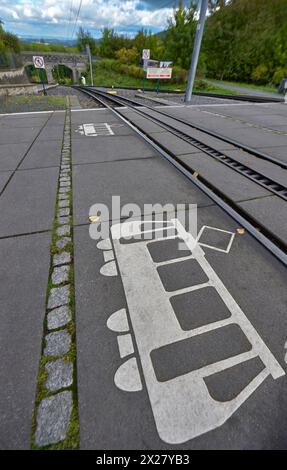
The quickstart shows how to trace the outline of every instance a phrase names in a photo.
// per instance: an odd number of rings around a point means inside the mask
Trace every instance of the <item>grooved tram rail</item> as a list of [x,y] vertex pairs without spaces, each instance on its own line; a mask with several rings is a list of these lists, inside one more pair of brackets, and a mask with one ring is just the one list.
[[[224,138],[220,135],[189,123],[179,118],[175,118],[155,108],[143,105],[137,101],[117,95],[117,97],[86,87],[80,89],[116,114],[122,120],[136,131],[143,139],[151,144],[162,156],[168,160],[181,172],[186,176],[232,217],[244,227],[262,244],[284,264],[287,265],[287,243],[279,238],[267,227],[261,224],[241,207],[222,193],[221,188],[217,188],[187,165],[164,145],[158,143],[155,138],[142,130],[139,125],[121,113],[120,107],[127,107],[146,119],[159,125],[169,132],[190,144],[214,159],[227,166],[256,184],[261,186],[285,201],[287,200],[287,187],[263,173],[254,170],[247,166],[242,164],[214,148],[205,144],[203,140],[196,139],[172,125],[165,122],[154,116],[148,115],[144,108],[149,109],[163,117],[167,117],[172,121],[179,122],[191,128],[229,143],[258,157],[273,163],[275,168],[282,169],[287,169],[287,164],[275,158],[257,151],[230,139]],[[112,107],[108,102],[112,103]]]

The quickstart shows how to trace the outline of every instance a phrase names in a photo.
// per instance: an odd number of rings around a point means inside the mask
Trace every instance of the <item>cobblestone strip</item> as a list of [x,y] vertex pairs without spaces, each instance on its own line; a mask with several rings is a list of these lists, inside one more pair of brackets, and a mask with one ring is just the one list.
[[52,236],[50,269],[47,293],[46,312],[44,324],[44,332],[37,387],[35,408],[33,418],[32,441],[32,449],[77,449],[79,445],[79,430],[77,404],[76,362],[76,351],[74,295],[73,255],[72,200],[71,133],[71,112],[67,109],[65,122],[55,216]]

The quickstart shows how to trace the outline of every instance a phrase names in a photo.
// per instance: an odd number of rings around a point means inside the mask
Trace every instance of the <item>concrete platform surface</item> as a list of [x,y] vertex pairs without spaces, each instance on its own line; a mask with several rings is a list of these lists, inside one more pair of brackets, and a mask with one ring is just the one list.
[[[0,397],[0,449],[29,449],[31,445],[32,416],[34,409],[39,362],[41,352],[48,276],[50,265],[50,249],[51,237],[50,230],[53,223],[59,167],[59,152],[62,143],[59,132],[56,143],[39,142],[41,133],[53,117],[53,113],[29,113],[15,116],[0,116],[0,134],[5,138],[0,140],[0,206],[1,210],[0,245],[1,264],[0,269],[0,302],[1,322],[0,345],[1,358],[0,375],[1,384]],[[63,133],[63,121],[65,114],[61,113],[54,121],[59,123],[59,128]],[[51,168],[40,168],[47,166]]]
[[[221,449],[285,449],[287,436],[287,366],[286,362],[287,316],[286,268],[196,186],[108,110],[72,110],[71,136],[73,209],[72,236],[74,255],[72,260],[75,276],[77,396],[81,449],[121,450],[126,449],[152,450]],[[0,314],[1,318],[0,349],[2,359],[0,367],[0,449],[28,449],[31,445],[32,421],[45,323],[46,297],[52,252],[51,241],[55,212],[65,112],[0,116],[0,223]],[[131,113],[130,116],[193,169],[222,189],[226,197],[263,223],[268,223],[276,235],[286,244],[286,202],[218,163],[213,163],[203,152]],[[168,113],[212,125],[218,121],[218,131],[223,132],[225,119],[202,112],[209,110],[243,118],[265,116],[264,126],[287,113],[283,105],[222,104],[169,108]],[[227,120],[226,133],[252,137],[256,148],[284,149],[285,137]],[[227,144],[225,150],[239,160],[248,162],[246,154]],[[65,197],[68,167],[66,155],[62,169],[61,194]],[[254,159],[250,165],[275,172],[273,167]],[[62,216],[68,219],[67,200],[62,199]],[[222,146],[222,142],[209,136],[209,145]],[[96,232],[105,229],[104,240],[97,239]],[[119,236],[119,227],[124,228],[128,237]],[[157,230],[163,226],[162,238],[156,238]],[[190,131],[195,138],[203,137],[199,131]],[[284,184],[284,171],[277,178]],[[147,241],[143,231],[152,235]],[[164,206],[164,223],[160,220]]]
[[[240,231],[238,225],[181,175],[155,154],[152,159],[141,158],[136,151],[134,159],[95,163],[102,158],[103,140],[117,147],[117,136],[86,138],[85,151],[94,156],[94,164],[75,164],[73,170],[75,266],[77,325],[78,383],[79,412],[82,449],[211,449],[284,448],[286,439],[286,419],[281,407],[285,408],[286,366],[284,360],[287,322],[285,314],[286,300],[286,270],[249,235]],[[145,203],[198,203],[198,227],[206,261],[210,264],[247,319],[277,362],[282,374],[276,381],[268,374],[248,398],[244,394],[266,373],[262,357],[256,356],[208,376],[196,401],[190,396],[192,387],[187,385],[192,370],[200,370],[208,364],[234,354],[248,354],[253,340],[252,333],[247,342],[239,326],[216,328],[216,335],[202,334],[185,343],[177,339],[176,329],[188,336],[194,327],[202,328],[214,321],[228,321],[230,314],[226,304],[216,296],[212,288],[191,292],[188,297],[180,296],[166,304],[165,298],[152,292],[154,286],[148,282],[152,264],[183,256],[176,247],[155,242],[153,250],[147,248],[146,264],[130,250],[138,243],[124,243],[121,251],[109,235],[112,244],[105,249],[90,237],[88,218],[92,204],[105,204],[110,211],[101,215],[102,224],[112,217],[112,195],[120,195],[122,204],[131,203],[139,205],[141,215]],[[158,273],[166,293],[195,284],[204,283],[207,279],[196,263],[187,261],[162,266]],[[210,411],[211,416],[216,403],[230,403],[242,396],[243,404],[228,418],[211,425],[207,433],[208,424],[204,419],[207,405],[200,402],[206,389],[214,401]],[[250,186],[250,194],[242,179],[238,184],[237,196],[244,195],[246,199],[264,201],[269,194],[262,188]],[[161,132],[155,132],[156,138],[164,138],[169,148],[177,145],[176,140]],[[174,330],[167,330],[170,304],[175,318]],[[228,181],[228,176],[223,169],[220,176],[221,186]],[[73,146],[73,159],[77,161],[81,148]],[[203,165],[202,155],[192,154],[181,158],[196,158]],[[116,259],[114,271],[108,268],[109,261]],[[112,223],[125,223],[126,215]],[[149,349],[152,342],[158,342],[158,348]],[[77,118],[84,117],[84,113],[77,112]],[[132,137],[127,135],[126,145]],[[232,236],[232,245],[227,249]],[[212,171],[209,176],[216,177]]]

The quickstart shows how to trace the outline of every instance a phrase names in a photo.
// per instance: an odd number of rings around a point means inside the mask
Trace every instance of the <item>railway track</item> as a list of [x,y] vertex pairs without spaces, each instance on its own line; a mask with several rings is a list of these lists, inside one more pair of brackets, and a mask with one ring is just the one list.
[[[284,181],[285,174],[281,177],[287,167],[287,163],[257,151],[225,137],[179,118],[175,118],[160,110],[142,104],[135,100],[117,95],[116,97],[107,93],[85,87],[80,90],[97,100],[102,106],[108,108],[122,120],[136,131],[144,140],[150,144],[166,159],[210,197],[214,202],[222,208],[282,262],[287,266],[287,242],[273,234],[271,230],[257,221],[241,207],[223,194],[221,190],[213,185],[184,162],[166,147],[158,143],[154,137],[141,129],[139,125],[121,112],[121,108],[127,108],[135,112],[141,117],[160,126],[170,133],[191,145],[218,162],[230,168],[256,184],[261,186],[286,202],[287,198],[287,185]],[[204,142],[204,136],[211,136],[228,143],[235,147],[272,164],[274,168],[279,170],[277,178],[269,176],[266,172],[255,170],[209,145]],[[199,131],[202,135],[195,137],[188,134],[189,130]],[[185,131],[181,130],[179,125],[184,125]],[[163,119],[168,118],[169,123]]]
[[[193,95],[198,96],[224,99],[231,100],[244,101],[256,103],[277,103],[284,102],[284,96],[276,97],[278,96],[271,97],[267,97],[258,95],[240,94],[226,94],[207,92],[193,92]],[[182,95],[184,91],[168,90],[164,89],[157,92],[160,94],[167,94]],[[138,90],[138,87],[117,87],[117,89],[122,90]],[[145,88],[145,92],[155,92],[154,88]],[[100,87],[103,88],[111,88],[109,87]]]
[[[142,103],[136,100],[131,99],[123,96],[117,97],[113,96],[110,100],[112,104],[118,103],[119,106],[123,106],[123,101],[130,105],[135,110],[138,112],[137,107],[142,107],[146,108],[154,113],[157,113],[161,118],[158,122],[163,123],[162,119],[163,116],[175,122],[182,124],[189,127],[189,128],[194,129],[221,140],[236,147],[241,150],[248,152],[250,154],[262,159],[273,163],[283,168],[287,169],[287,163],[280,160],[267,154],[260,152],[234,140],[226,137],[214,131],[212,131],[196,124],[190,122],[181,118],[172,116],[161,109],[156,108]],[[99,95],[108,100],[112,95],[98,91],[92,90],[88,88],[86,89],[90,91]],[[150,118],[152,116],[143,110],[140,110],[140,112]]]

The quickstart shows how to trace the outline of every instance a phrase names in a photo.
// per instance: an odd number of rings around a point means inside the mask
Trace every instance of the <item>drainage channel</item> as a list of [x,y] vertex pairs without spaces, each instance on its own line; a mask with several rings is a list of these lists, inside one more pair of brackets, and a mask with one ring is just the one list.
[[[220,207],[238,223],[248,231],[253,237],[287,267],[287,247],[285,243],[266,228],[235,203],[227,198],[216,188],[203,178],[194,170],[188,167],[175,155],[169,150],[162,145],[156,142],[154,138],[143,131],[137,125],[121,114],[119,109],[115,109],[108,105],[103,98],[97,96],[95,99],[100,100],[102,104],[116,115],[139,135],[143,140],[151,145],[161,156],[167,160],[207,195]],[[85,89],[83,92],[88,94],[93,97],[96,92]],[[137,112],[139,110],[129,105],[128,107],[132,110]],[[145,116],[143,116],[152,122],[155,119]],[[113,97],[115,103],[119,100]]]
[[46,298],[46,311],[44,322],[41,356],[39,366],[32,430],[32,449],[79,449],[79,426],[78,419],[77,396],[76,359],[76,332],[74,298],[73,251],[72,178],[71,155],[71,112],[67,109],[65,121],[57,196],[50,254],[50,267]]
[[[206,154],[210,157],[229,167],[255,183],[263,187],[267,190],[286,201],[287,201],[287,187],[286,187],[262,173],[256,171],[219,151],[207,145],[203,142],[193,137],[192,137],[168,124],[161,121],[153,116],[148,116],[138,108],[134,109],[133,110],[142,116],[157,124],[159,124],[168,131],[182,140],[190,144]],[[120,100],[114,97],[110,99],[120,104]]]
[[[191,128],[199,131],[216,138],[222,141],[230,144],[236,147],[240,150],[243,150],[259,158],[270,162],[282,168],[287,169],[287,163],[269,155],[252,148],[244,144],[238,142],[225,136],[223,136],[215,132],[187,121],[178,117],[172,116],[165,112],[154,107],[148,106],[126,97],[120,96],[118,94],[117,98],[113,97],[114,100],[119,99],[127,103],[129,103],[131,108],[135,111],[139,111],[139,107],[147,109],[157,113],[162,116],[177,122],[185,125]],[[100,94],[103,97],[107,97],[108,93],[91,90],[94,93]],[[141,114],[149,118],[151,117],[141,108]]]

